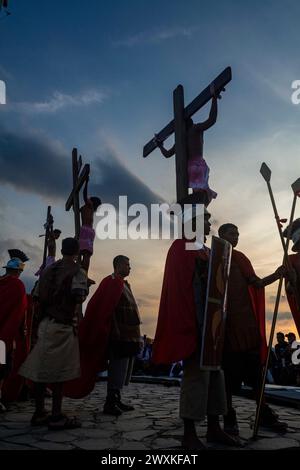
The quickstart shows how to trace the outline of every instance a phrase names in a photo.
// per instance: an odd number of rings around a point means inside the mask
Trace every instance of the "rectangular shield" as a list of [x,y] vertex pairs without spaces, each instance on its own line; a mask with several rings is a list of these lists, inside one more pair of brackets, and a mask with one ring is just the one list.
[[206,298],[203,330],[201,346],[200,365],[201,369],[212,370],[221,370],[225,330],[226,312],[227,291],[230,268],[232,247],[230,243],[220,238],[213,236],[209,264],[208,278]]

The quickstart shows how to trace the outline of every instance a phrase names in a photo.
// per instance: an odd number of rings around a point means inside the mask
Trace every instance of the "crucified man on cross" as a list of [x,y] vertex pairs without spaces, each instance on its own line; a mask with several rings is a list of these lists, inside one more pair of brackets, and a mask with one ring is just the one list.
[[[206,206],[210,203],[212,199],[216,198],[217,193],[210,188],[208,183],[210,170],[203,156],[203,146],[204,140],[203,136],[204,132],[216,123],[218,110],[217,99],[222,97],[216,94],[213,82],[210,86],[211,100],[211,106],[209,115],[207,120],[196,124],[193,121],[191,117],[186,121],[187,149],[187,157],[188,187],[192,189],[194,193],[198,193],[202,203]],[[168,151],[164,146],[162,142],[155,133],[155,142],[164,157],[169,158],[175,155],[175,143]]]
[[94,215],[98,208],[101,204],[101,199],[98,197],[88,197],[88,187],[89,177],[87,177],[84,188],[83,192],[84,204],[80,209],[81,217],[81,225],[79,238],[80,248],[80,253],[82,256],[82,260],[81,264],[84,269],[87,273],[89,269],[90,259],[93,253],[93,244],[95,237],[95,231],[93,227],[94,219]]

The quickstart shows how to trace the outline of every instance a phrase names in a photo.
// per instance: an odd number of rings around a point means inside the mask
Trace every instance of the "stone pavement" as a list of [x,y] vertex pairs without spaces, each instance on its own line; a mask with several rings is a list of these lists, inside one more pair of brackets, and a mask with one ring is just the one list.
[[[76,414],[82,422],[82,428],[74,430],[50,432],[46,427],[32,428],[29,423],[34,408],[32,402],[24,402],[11,405],[9,411],[0,415],[0,450],[34,450],[38,449],[61,450],[83,449],[88,450],[170,450],[180,450],[180,440],[183,432],[182,421],[178,418],[179,387],[168,387],[161,385],[131,384],[123,393],[124,400],[132,402],[136,408],[134,412],[125,413],[117,419],[101,413],[105,395],[106,383],[98,383],[93,393],[85,399],[79,400],[66,399],[64,403],[64,410],[71,416]],[[235,398],[235,405],[238,415],[241,438],[244,445],[243,449],[300,449],[300,411],[290,408],[271,405],[279,413],[281,420],[287,421],[289,425],[288,432],[284,435],[260,431],[258,441],[248,441],[252,434],[249,424],[255,411],[255,405],[253,401],[243,398]],[[205,426],[203,422],[197,429],[205,444]],[[209,445],[217,449],[222,447]],[[50,410],[50,399],[47,404]]]

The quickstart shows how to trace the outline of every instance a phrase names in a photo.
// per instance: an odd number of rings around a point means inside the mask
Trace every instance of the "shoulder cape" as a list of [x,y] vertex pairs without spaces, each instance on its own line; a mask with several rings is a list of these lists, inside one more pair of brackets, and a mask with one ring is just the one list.
[[[300,313],[296,298],[295,297],[292,293],[286,292],[287,297],[290,308],[297,330],[299,337],[300,335]],[[292,266],[295,267],[296,262],[299,257],[299,254],[292,254],[288,256]]]
[[122,278],[110,275],[103,279],[96,291],[88,303],[85,315],[79,326],[79,339],[81,370],[81,377],[65,384],[64,391],[64,395],[73,398],[81,398],[89,394],[94,388],[98,372],[106,369],[108,357],[108,343],[113,313],[120,299],[123,289],[124,282]]
[[27,299],[24,285],[21,280],[13,276],[3,276],[0,280],[0,340],[5,342],[7,350],[10,351],[13,345],[13,341],[18,334],[18,330],[23,320],[27,306]]
[[[260,351],[261,362],[265,363],[267,356],[267,346],[265,324],[265,293],[264,288],[256,288],[249,285],[248,288],[253,310],[256,317],[258,323],[261,340]],[[234,249],[232,252],[232,259],[238,264],[240,269],[242,273],[247,279],[257,275],[256,274],[250,261],[243,253],[239,251]]]
[[185,250],[186,239],[179,239],[174,241],[169,250],[166,261],[159,310],[157,327],[155,336],[152,361],[157,364],[167,364],[179,361],[187,358],[196,350],[198,338],[197,333],[196,305],[194,298],[193,281],[196,259],[198,257],[208,261],[208,254],[203,250]]

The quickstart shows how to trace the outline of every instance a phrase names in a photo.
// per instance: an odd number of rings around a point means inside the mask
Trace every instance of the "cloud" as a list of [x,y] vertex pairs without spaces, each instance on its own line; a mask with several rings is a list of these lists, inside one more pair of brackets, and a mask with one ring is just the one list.
[[164,41],[176,38],[177,37],[182,37],[189,38],[197,31],[198,27],[176,27],[172,28],[168,28],[163,30],[158,31],[146,32],[141,32],[135,35],[122,39],[113,41],[112,45],[115,47],[132,47],[140,45],[149,44],[159,44]]
[[32,114],[52,114],[62,110],[62,109],[76,107],[85,107],[94,104],[102,104],[103,102],[108,96],[107,92],[96,90],[87,90],[75,95],[63,93],[59,91],[55,91],[52,96],[48,101],[36,102],[24,102],[7,104],[6,111],[15,111]]
[[143,296],[139,297],[136,298],[136,301],[140,309],[141,308],[152,307],[158,303],[159,301],[159,295],[152,295],[143,293]]
[[[281,321],[289,320],[290,322],[293,318],[291,312],[287,312],[289,311],[285,312],[279,312],[278,321],[280,320]],[[272,312],[268,312],[267,311],[266,316],[267,321],[271,322],[273,319],[274,313]]]
[[71,183],[70,166],[67,153],[60,144],[50,139],[43,134],[34,132],[23,134],[12,131],[7,131],[0,128],[0,163],[1,167],[0,182],[11,186],[18,190],[24,191],[55,199],[66,197],[66,187],[70,187]]
[[[25,135],[14,131],[8,131],[0,128],[0,182],[11,186],[18,190],[29,192],[50,199],[66,201],[71,189],[71,157],[60,143],[50,139],[42,133],[32,132]],[[98,157],[91,162],[91,175],[90,194],[99,195],[103,202],[117,204],[119,195],[128,195],[128,205],[136,202],[148,205],[159,202],[161,198],[150,189],[121,162],[116,153],[110,147],[104,147],[100,157]]]

